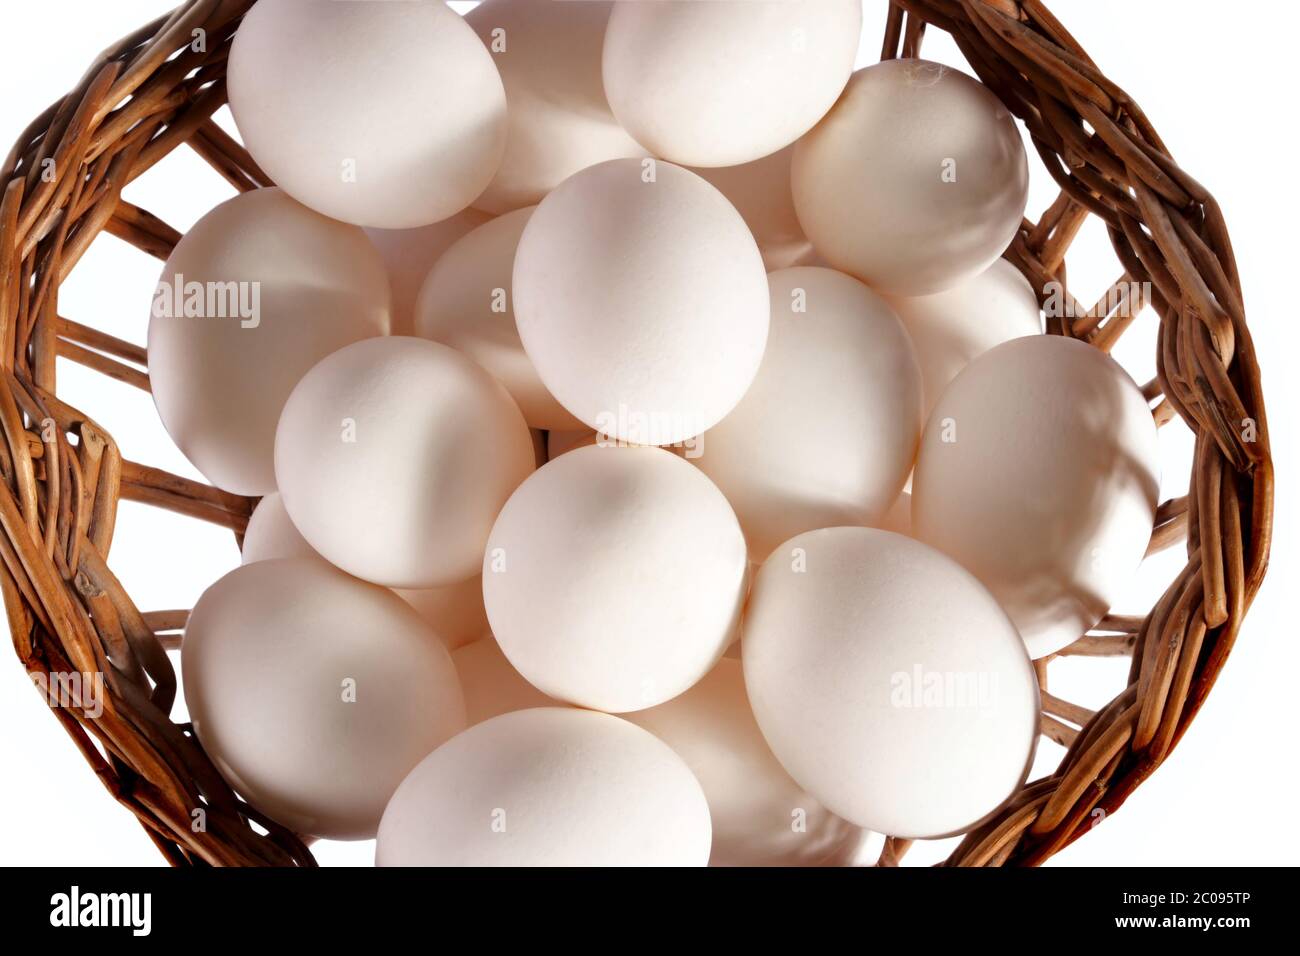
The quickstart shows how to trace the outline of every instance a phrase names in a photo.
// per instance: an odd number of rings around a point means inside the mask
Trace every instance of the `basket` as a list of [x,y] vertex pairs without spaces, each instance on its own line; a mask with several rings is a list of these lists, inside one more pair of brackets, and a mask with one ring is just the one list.
[[[242,532],[255,502],[123,458],[110,434],[56,397],[56,356],[148,390],[146,350],[59,315],[58,289],[101,230],[164,260],[181,235],[156,216],[121,199],[121,190],[171,151],[186,144],[241,192],[273,183],[211,117],[226,101],[224,74],[232,37],[252,0],[192,0],[106,50],[73,90],[30,124],[4,162],[0,206],[0,478],[0,581],[17,658],[36,680],[63,674],[104,673],[103,708],[51,707],[112,796],[135,815],[164,856],[175,865],[315,865],[304,840],[245,805],[218,774],[188,725],[171,721],[177,683],[166,651],[179,645],[185,611],[140,611],[106,565],[119,500],[143,502]],[[1061,655],[1132,655],[1127,685],[1096,713],[1043,692],[1042,732],[1068,749],[1053,775],[1027,783],[998,813],[960,840],[946,865],[1038,865],[1116,809],[1171,753],[1214,685],[1266,570],[1272,523],[1273,472],[1259,370],[1245,319],[1237,269],[1221,210],[1208,192],[1176,165],[1140,107],[1106,77],[1039,0],[893,0],[884,29],[883,58],[917,55],[927,25],[949,32],[975,72],[1023,123],[1061,193],[1037,221],[1026,220],[1005,255],[1038,290],[1067,289],[1064,256],[1088,215],[1103,219],[1123,275],[1098,305],[1049,315],[1048,331],[1110,350],[1144,305],[1159,319],[1157,377],[1143,388],[1159,425],[1179,416],[1196,436],[1188,495],[1160,504],[1150,550],[1186,543],[1187,564],[1146,617],[1108,616]],[[909,843],[889,838],[880,865],[897,865]]]

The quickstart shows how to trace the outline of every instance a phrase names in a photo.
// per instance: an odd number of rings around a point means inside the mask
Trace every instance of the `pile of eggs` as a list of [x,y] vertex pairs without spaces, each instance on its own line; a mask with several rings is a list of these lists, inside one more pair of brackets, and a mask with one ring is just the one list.
[[1021,226],[1028,190],[1027,158],[1014,119],[989,89],[961,71],[920,60],[891,60],[853,72],[863,17],[859,0],[550,2],[487,0],[463,18],[439,0],[384,3],[260,0],[244,18],[228,58],[229,105],[249,153],[279,186],[246,192],[210,211],[174,248],[155,298],[148,343],[153,394],[165,428],[191,462],[219,489],[260,499],[243,539],[243,564],[204,592],[189,618],[181,654],[185,695],[198,739],[232,787],[271,819],[314,838],[376,839],[379,865],[750,865],[863,863],[879,834],[925,839],[963,832],[988,817],[1026,781],[1040,725],[1034,660],[1061,650],[1098,622],[1143,557],[1157,505],[1156,427],[1140,388],[1103,352],[1045,333],[1036,290],[1001,256]]

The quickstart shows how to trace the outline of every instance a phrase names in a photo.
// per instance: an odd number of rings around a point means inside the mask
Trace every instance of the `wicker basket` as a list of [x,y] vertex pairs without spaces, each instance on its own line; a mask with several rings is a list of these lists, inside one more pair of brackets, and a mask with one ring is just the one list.
[[[58,315],[58,287],[104,229],[162,260],[181,236],[158,217],[121,199],[122,188],[185,143],[241,191],[272,184],[246,152],[210,119],[225,101],[224,72],[230,41],[252,0],[193,0],[106,50],[75,89],[32,122],[4,163],[0,207],[0,322],[4,387],[0,387],[1,581],[16,654],[31,674],[104,673],[107,686],[101,714],[62,706],[51,708],[113,796],[133,812],[170,863],[181,865],[314,865],[304,841],[246,806],[215,771],[189,727],[170,720],[177,682],[165,650],[178,644],[185,612],[140,612],[106,565],[119,499],[144,502],[242,532],[254,502],[122,458],[110,435],[56,397],[56,356],[148,390],[145,350]],[[1028,127],[1035,149],[1062,192],[1036,222],[1026,221],[1006,254],[1038,290],[1065,281],[1064,255],[1088,215],[1104,220],[1123,275],[1098,306],[1049,319],[1049,330],[1110,350],[1144,304],[1159,318],[1157,378],[1143,388],[1159,425],[1180,416],[1197,438],[1189,494],[1159,506],[1151,550],[1186,542],[1187,564],[1147,617],[1109,616],[1062,655],[1132,655],[1127,687],[1096,713],[1044,694],[1043,733],[1068,747],[1054,775],[1028,783],[993,819],[965,836],[947,862],[952,865],[1036,865],[1088,830],[1101,812],[1112,812],[1170,754],[1214,684],[1266,569],[1272,522],[1273,474],[1258,366],[1245,320],[1237,270],[1220,208],[1206,190],[1177,166],[1138,105],[1106,78],[1039,0],[893,0],[885,30],[883,57],[916,55],[928,24],[951,34],[974,71]],[[896,865],[908,843],[890,838],[880,865]],[[1132,301],[1133,284],[1151,290],[1148,302]]]

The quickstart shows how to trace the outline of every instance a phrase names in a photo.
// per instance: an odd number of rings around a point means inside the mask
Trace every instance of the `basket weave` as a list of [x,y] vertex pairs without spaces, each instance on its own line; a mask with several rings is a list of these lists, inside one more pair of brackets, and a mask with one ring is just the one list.
[[[177,646],[186,611],[140,612],[106,565],[118,500],[141,501],[242,532],[255,502],[122,458],[110,435],[56,397],[56,356],[148,390],[145,350],[58,315],[58,289],[101,230],[163,260],[181,236],[158,217],[121,199],[122,188],[184,143],[241,191],[272,184],[247,153],[210,118],[226,99],[224,76],[231,38],[252,0],[192,0],[105,51],[75,89],[31,123],[3,164],[0,209],[0,476],[0,580],[16,653],[30,674],[104,673],[106,684],[102,715],[62,706],[51,708],[111,793],[134,813],[166,858],[176,865],[315,865],[303,840],[243,804],[215,770],[188,726],[171,722],[177,680],[165,650]],[[1139,107],[1104,75],[1039,0],[893,0],[881,56],[916,56],[927,24],[950,33],[974,70],[1029,129],[1035,149],[1062,192],[1036,222],[1026,220],[1006,255],[1039,291],[1065,279],[1064,255],[1088,215],[1104,220],[1123,275],[1097,305],[1049,317],[1049,333],[1078,337],[1108,352],[1145,304],[1159,319],[1157,378],[1143,388],[1159,425],[1179,416],[1197,437],[1189,494],[1159,506],[1151,551],[1186,541],[1187,565],[1146,617],[1109,616],[1062,655],[1132,654],[1127,687],[1096,713],[1044,693],[1043,733],[1068,747],[1056,773],[1026,785],[994,818],[964,837],[948,865],[1038,865],[1115,809],[1173,750],[1215,682],[1266,570],[1272,523],[1273,472],[1257,361],[1245,321],[1238,274],[1221,210],[1207,191],[1177,166]],[[896,865],[909,844],[890,838],[880,865]],[[1133,283],[1150,283],[1149,303],[1132,300]]]

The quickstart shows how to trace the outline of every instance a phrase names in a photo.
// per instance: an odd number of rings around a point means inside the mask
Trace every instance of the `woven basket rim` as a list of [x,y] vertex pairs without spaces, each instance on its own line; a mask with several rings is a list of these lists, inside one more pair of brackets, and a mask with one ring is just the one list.
[[[101,715],[63,706],[50,708],[113,796],[133,813],[173,865],[315,865],[306,840],[264,817],[235,795],[204,753],[190,727],[169,719],[178,687],[166,650],[178,646],[188,611],[141,612],[106,565],[119,500],[142,502],[222,526],[241,536],[255,502],[124,458],[108,432],[57,398],[55,363],[59,356],[148,391],[145,349],[58,315],[57,291],[98,234],[106,231],[163,260],[181,236],[159,217],[120,198],[123,188],[184,143],[241,192],[274,184],[212,116],[226,102],[225,65],[232,37],[253,0],[190,0],[110,47],[92,63],[78,85],[23,130],[0,174],[0,336],[2,361],[0,471],[0,582],[16,654],[30,674],[105,673],[108,692]],[[1146,616],[1109,615],[1059,656],[1132,655],[1127,685],[1096,713],[1048,693],[1045,660],[1035,662],[1043,689],[1042,733],[1068,748],[1055,774],[1028,783],[992,817],[965,835],[946,865],[1039,865],[1113,811],[1171,754],[1212,688],[1266,571],[1272,534],[1273,469],[1259,368],[1245,317],[1239,275],[1221,209],[1209,192],[1177,165],[1138,104],[1106,76],[1040,0],[891,0],[881,57],[918,56],[927,26],[949,32],[971,68],[1020,121],[1061,193],[1036,222],[1026,219],[1005,255],[1044,298],[1049,288],[1067,290],[1065,256],[1087,217],[1103,220],[1123,274],[1091,310],[1067,298],[1067,315],[1048,315],[1048,333],[1078,338],[1108,353],[1145,306],[1158,319],[1157,377],[1143,387],[1159,426],[1179,417],[1196,437],[1188,494],[1160,504],[1148,553],[1186,542],[1187,564]],[[897,866],[910,842],[889,837],[879,865]]]

